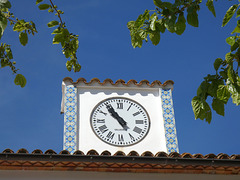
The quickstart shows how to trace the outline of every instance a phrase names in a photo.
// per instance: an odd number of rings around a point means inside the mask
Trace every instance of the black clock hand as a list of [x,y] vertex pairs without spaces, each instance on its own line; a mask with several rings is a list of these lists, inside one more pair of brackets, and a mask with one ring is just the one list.
[[107,108],[112,117],[114,117],[125,130],[129,129],[129,127],[125,124],[127,124],[125,120],[124,122],[124,119],[117,114],[119,113],[115,112],[115,111],[111,105],[106,105]]

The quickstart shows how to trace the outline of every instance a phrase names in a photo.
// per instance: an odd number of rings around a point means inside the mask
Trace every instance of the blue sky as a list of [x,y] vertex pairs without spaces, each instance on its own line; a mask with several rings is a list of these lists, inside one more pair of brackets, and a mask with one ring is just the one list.
[[167,32],[163,34],[159,46],[154,46],[149,43],[144,43],[141,49],[131,47],[130,35],[126,25],[128,21],[134,20],[146,9],[154,9],[153,2],[144,0],[115,1],[109,0],[92,0],[84,1],[80,0],[54,1],[65,13],[62,17],[70,31],[79,35],[80,47],[77,54],[83,69],[78,73],[68,72],[64,65],[66,61],[59,45],[52,45],[52,39],[51,30],[46,25],[49,21],[58,19],[45,11],[39,11],[34,1],[26,0],[12,1],[12,12],[20,19],[31,20],[35,22],[39,33],[29,39],[29,43],[24,47],[19,44],[17,32],[11,32],[11,27],[8,27],[1,41],[12,45],[14,56],[20,73],[24,74],[27,79],[27,84],[25,88],[21,88],[13,84],[14,77],[8,67],[0,70],[0,118],[1,122],[0,131],[0,152],[7,148],[11,149],[15,152],[21,148],[26,148],[30,153],[35,149],[47,150],[52,149],[59,153],[63,147],[63,116],[60,112],[61,96],[61,85],[63,77],[70,77],[75,81],[82,76],[89,81],[96,76],[102,81],[108,77],[115,81],[120,78],[126,81],[133,79],[139,81],[145,79],[150,81],[159,80],[163,83],[169,79],[174,81],[173,99],[180,153],[188,152],[193,154],[200,153],[204,154],[215,153],[239,154],[240,144],[238,139],[240,135],[239,107],[233,105],[230,100],[226,107],[225,118],[213,112],[213,119],[210,125],[200,120],[195,120],[191,107],[191,99],[196,95],[196,91],[205,76],[210,73],[214,73],[213,63],[215,59],[219,57],[223,58],[230,49],[225,40],[234,28],[236,22],[232,21],[225,27],[221,27],[222,19],[229,6],[236,1],[216,2],[216,19],[204,5],[199,13],[200,28],[196,28],[188,26],[184,34],[180,36]]

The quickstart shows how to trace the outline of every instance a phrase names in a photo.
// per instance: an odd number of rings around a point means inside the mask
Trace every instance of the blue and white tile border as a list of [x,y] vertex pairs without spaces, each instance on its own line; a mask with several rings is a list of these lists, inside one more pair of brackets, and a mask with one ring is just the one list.
[[76,145],[77,145],[77,103],[76,95],[77,93],[77,88],[76,88],[72,85],[68,85],[65,89],[65,96],[64,103],[65,101],[64,110],[64,149],[69,151],[71,154],[75,152],[77,149]]
[[166,143],[167,151],[168,153],[175,152],[179,152],[177,137],[176,130],[174,113],[173,106],[172,96],[171,89],[162,89],[161,92],[162,105],[163,113],[164,124],[165,132]]

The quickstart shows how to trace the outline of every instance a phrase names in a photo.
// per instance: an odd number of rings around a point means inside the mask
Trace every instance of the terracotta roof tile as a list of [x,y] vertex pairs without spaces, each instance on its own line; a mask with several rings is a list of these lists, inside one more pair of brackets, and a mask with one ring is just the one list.
[[18,150],[17,153],[24,153],[28,154],[29,153],[26,149],[22,148]]
[[38,149],[37,149],[33,151],[32,154],[43,154],[42,150]]
[[130,153],[126,156],[139,156],[139,155],[136,151],[133,151],[129,152]]
[[168,154],[164,152],[159,152],[154,155],[150,152],[146,152],[140,155],[136,152],[132,151],[127,155],[120,151],[117,152],[113,155],[107,151],[100,153],[94,150],[90,150],[86,155],[81,151],[77,151],[71,156],[68,151],[64,150],[58,154],[54,151],[50,149],[44,153],[38,149],[29,154],[26,149],[19,149],[16,154],[10,149],[5,149],[0,155],[0,169],[17,170],[40,170],[83,171],[126,172],[171,173],[180,173],[217,174],[240,174],[240,155],[229,155],[221,153],[216,156],[215,154],[209,154],[205,155],[199,154],[192,155],[189,153],[180,154],[175,152]]
[[50,149],[46,151],[45,154],[57,154],[54,150]]
[[204,158],[209,159],[209,158],[214,159],[218,157],[214,154],[212,153],[205,155]]
[[77,150],[72,154],[75,155],[84,155],[84,153],[82,151],[78,150]]
[[63,150],[58,154],[68,154],[69,156],[70,152],[67,150]]
[[93,150],[91,150],[87,152],[87,155],[99,155],[97,151]]
[[106,156],[111,156],[111,153],[108,151],[103,151],[101,154],[101,155]]
[[62,80],[64,81],[69,81],[73,84],[84,83],[86,85],[91,85],[95,83],[100,84],[98,85],[102,85],[109,84],[114,85],[116,86],[120,84],[126,86],[133,85],[137,86],[141,86],[146,85],[150,87],[159,86],[163,86],[163,87],[169,84],[173,84],[172,85],[175,83],[171,80],[168,80],[163,83],[159,82],[161,81],[156,80],[151,83],[147,80],[143,80],[138,83],[136,80],[132,79],[127,82],[127,83],[122,79],[117,80],[115,83],[110,79],[105,79],[102,83],[98,78],[94,78],[87,82],[86,79],[82,78],[77,79],[76,83],[75,81],[74,83],[72,79],[73,78],[67,77]]
[[154,156],[157,157],[168,157],[168,154],[165,152],[159,152]]
[[189,153],[184,153],[180,156],[183,158],[193,158],[193,156]]
[[144,154],[143,152],[141,156],[148,156],[153,157],[154,155],[149,151],[145,151]]

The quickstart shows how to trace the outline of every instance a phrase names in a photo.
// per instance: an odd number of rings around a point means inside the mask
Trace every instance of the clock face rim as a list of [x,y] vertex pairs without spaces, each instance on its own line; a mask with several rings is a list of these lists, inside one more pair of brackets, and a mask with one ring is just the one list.
[[[90,124],[91,128],[94,133],[99,139],[105,143],[106,143],[112,146],[121,147],[126,147],[138,144],[139,143],[144,139],[146,138],[148,134],[151,127],[151,121],[147,110],[138,102],[132,99],[126,97],[122,97],[115,96],[113,97],[107,98],[102,100],[98,103],[94,107],[91,112],[90,119]],[[98,106],[107,101],[111,100],[112,99],[125,99],[134,103],[141,107],[142,111],[143,109],[147,117],[148,121],[148,127],[145,134],[144,135],[141,139],[136,142],[130,144],[124,145],[113,144],[108,142],[101,138],[99,136],[94,129],[92,123],[92,118],[95,111],[98,107]]]

